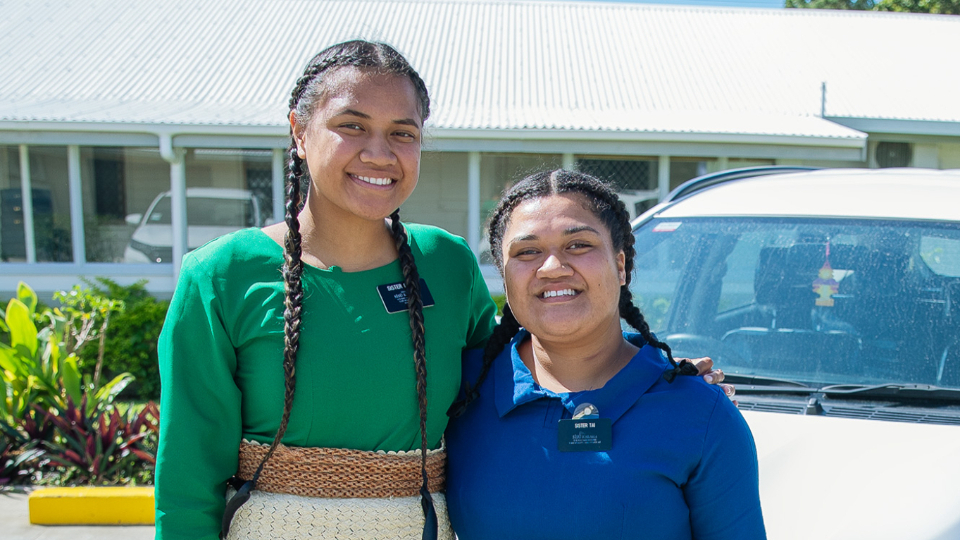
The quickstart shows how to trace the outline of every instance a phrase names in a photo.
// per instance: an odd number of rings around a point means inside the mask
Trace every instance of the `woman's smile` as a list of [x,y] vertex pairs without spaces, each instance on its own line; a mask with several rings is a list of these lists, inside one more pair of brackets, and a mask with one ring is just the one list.
[[544,291],[540,296],[545,300],[552,300],[565,301],[579,295],[579,292],[568,288],[569,289],[551,290]]
[[371,176],[364,176],[352,174],[348,174],[351,178],[360,182],[371,185],[380,187],[384,187],[393,185],[397,180],[390,178],[383,178]]
[[564,341],[582,339],[607,326],[619,328],[619,314],[618,303],[621,285],[625,282],[623,251],[615,251],[607,228],[587,207],[587,200],[576,194],[561,194],[532,199],[519,204],[512,213],[504,233],[502,247],[505,290],[508,302],[518,321],[535,335]]
[[401,76],[380,74],[352,67],[343,67],[327,74],[328,95],[319,103],[308,126],[299,126],[291,115],[292,128],[300,157],[305,160],[310,173],[311,187],[307,202],[309,219],[327,219],[339,223],[366,221],[380,223],[395,210],[410,196],[418,181],[421,144],[421,119],[416,91],[409,79]]

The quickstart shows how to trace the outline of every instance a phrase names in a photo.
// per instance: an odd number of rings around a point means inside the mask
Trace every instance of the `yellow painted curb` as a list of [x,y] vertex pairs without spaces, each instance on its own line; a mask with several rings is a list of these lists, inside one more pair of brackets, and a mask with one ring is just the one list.
[[30,523],[44,525],[154,525],[154,489],[149,487],[67,487],[65,488],[43,488],[31,492],[28,499]]

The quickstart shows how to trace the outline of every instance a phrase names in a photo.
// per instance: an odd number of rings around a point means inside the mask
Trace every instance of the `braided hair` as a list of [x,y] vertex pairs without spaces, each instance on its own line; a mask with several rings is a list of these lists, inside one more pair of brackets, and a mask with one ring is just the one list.
[[[699,372],[695,365],[685,360],[678,364],[674,359],[670,347],[654,336],[640,310],[634,305],[630,285],[635,257],[634,240],[628,211],[613,189],[603,182],[586,174],[565,170],[556,170],[551,172],[539,172],[525,178],[505,193],[493,213],[488,226],[488,234],[491,254],[502,277],[504,271],[502,249],[503,238],[513,212],[522,202],[553,195],[568,194],[580,194],[586,199],[587,207],[605,226],[610,233],[614,251],[623,251],[625,258],[625,283],[620,287],[619,304],[619,314],[629,325],[638,331],[647,343],[662,350],[673,367],[663,375],[671,383],[677,375],[695,375]],[[516,334],[521,327],[506,304],[500,323],[494,330],[485,348],[481,370],[477,380],[473,385],[465,384],[465,397],[453,405],[448,413],[452,416],[458,416],[464,412],[467,405],[478,396],[478,389],[487,376],[493,361]]]
[[[284,264],[282,270],[285,291],[283,368],[285,384],[282,416],[275,438],[252,478],[238,493],[242,500],[228,503],[220,537],[225,538],[233,514],[247,499],[266,463],[280,444],[288,426],[296,388],[296,359],[298,354],[304,296],[302,278],[304,268],[299,214],[304,204],[304,188],[309,182],[309,173],[298,153],[293,131],[288,151],[287,172],[285,180],[285,220],[287,231],[284,240]],[[430,113],[430,101],[427,89],[421,77],[401,54],[387,44],[355,40],[333,45],[313,57],[296,83],[289,101],[289,109],[298,126],[308,126],[316,108],[327,90],[325,74],[342,67],[355,67],[378,74],[403,76],[412,82],[416,93],[421,120],[425,121]],[[426,468],[428,445],[427,429],[426,364],[424,323],[419,274],[397,209],[391,215],[391,233],[398,251],[407,297],[414,355],[414,364],[421,436],[421,501],[425,517],[424,538],[436,538],[438,525],[432,499],[428,489],[428,480]]]

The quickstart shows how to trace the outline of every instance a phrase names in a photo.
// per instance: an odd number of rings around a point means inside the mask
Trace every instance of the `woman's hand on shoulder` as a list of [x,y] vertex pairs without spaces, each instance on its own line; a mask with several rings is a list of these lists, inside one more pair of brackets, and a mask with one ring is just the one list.
[[[711,358],[707,357],[692,359],[685,359],[697,366],[699,373],[708,384],[719,384],[728,398],[736,405],[738,404],[734,398],[735,392],[735,387],[730,384],[721,384],[725,377],[721,369],[713,369],[713,362]],[[676,358],[677,363],[684,358]]]

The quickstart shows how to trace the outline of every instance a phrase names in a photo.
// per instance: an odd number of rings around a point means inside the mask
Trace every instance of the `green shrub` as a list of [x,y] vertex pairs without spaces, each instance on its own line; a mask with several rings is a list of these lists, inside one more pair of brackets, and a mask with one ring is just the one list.
[[[36,294],[27,284],[20,282],[17,288],[17,297],[8,302],[5,309],[0,309],[0,328],[8,342],[0,341],[0,419],[14,423],[24,416],[31,404],[50,406],[63,402],[68,395],[78,398],[83,390],[77,357],[73,350],[81,340],[78,336],[77,328],[72,325],[74,319],[57,310],[46,309],[39,313],[35,310],[38,303]],[[93,315],[87,314],[91,324],[87,327],[92,327]]]
[[[112,315],[104,344],[103,377],[108,379],[120,373],[130,373],[136,378],[121,395],[124,399],[154,400],[159,397],[160,386],[157,351],[157,342],[167,310],[169,302],[156,300],[145,288],[145,280],[128,286],[122,286],[107,278],[99,277],[95,283],[87,283],[96,293],[116,301],[122,301],[125,306],[124,312]],[[97,349],[91,348],[81,352],[81,369],[86,373],[92,373],[95,368]]]

